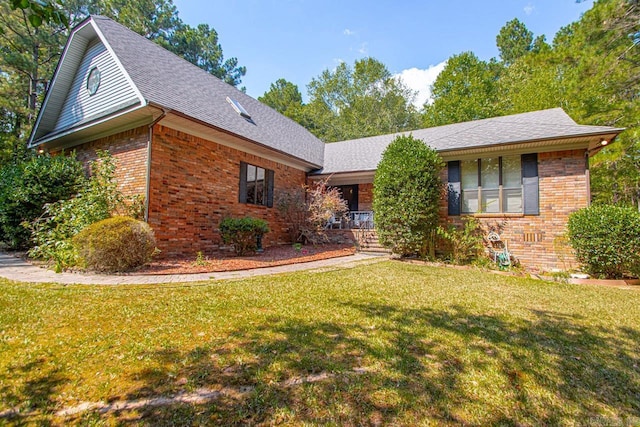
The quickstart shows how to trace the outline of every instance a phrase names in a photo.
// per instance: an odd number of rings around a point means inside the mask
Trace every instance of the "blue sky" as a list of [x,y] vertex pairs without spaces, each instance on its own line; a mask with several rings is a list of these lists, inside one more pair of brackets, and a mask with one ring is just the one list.
[[298,85],[306,100],[307,94],[306,85],[326,69],[332,69],[342,60],[351,65],[356,59],[371,56],[383,62],[393,74],[401,75],[406,83],[419,93],[417,103],[428,97],[428,88],[451,55],[471,50],[483,60],[498,56],[495,39],[501,27],[509,20],[517,17],[536,35],[545,34],[549,42],[560,28],[576,20],[593,5],[593,0],[588,0],[578,3],[574,0],[449,0],[397,1],[271,0],[173,0],[183,21],[194,26],[205,22],[217,30],[225,58],[235,56],[248,70],[243,82],[248,94],[254,97],[261,96],[277,78],[284,78]]

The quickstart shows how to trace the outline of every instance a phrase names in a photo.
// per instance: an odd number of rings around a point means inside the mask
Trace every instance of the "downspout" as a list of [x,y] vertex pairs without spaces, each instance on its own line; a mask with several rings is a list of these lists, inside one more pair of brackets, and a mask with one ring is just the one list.
[[590,172],[590,154],[588,150],[585,153],[585,172],[587,200],[586,199],[587,205],[587,206],[591,206],[591,193]]
[[150,178],[151,170],[151,160],[152,148],[153,130],[154,126],[164,119],[171,110],[166,110],[162,107],[162,114],[151,123],[148,128],[148,136],[147,159],[146,182],[145,206],[144,221],[147,222],[149,221],[150,189],[151,177]]

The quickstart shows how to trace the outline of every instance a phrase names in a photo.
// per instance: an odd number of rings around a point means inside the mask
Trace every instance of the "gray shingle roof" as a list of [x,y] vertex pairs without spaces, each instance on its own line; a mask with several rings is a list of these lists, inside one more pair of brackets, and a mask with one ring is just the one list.
[[387,146],[399,135],[411,134],[439,152],[513,144],[543,140],[577,137],[605,133],[619,133],[621,129],[603,126],[594,126],[578,125],[560,108],[545,110],[480,120],[410,131],[326,144],[323,168],[315,173],[322,174],[375,170]]
[[[159,105],[239,136],[296,157],[319,167],[323,165],[324,144],[303,127],[272,109],[185,60],[110,19],[105,17],[93,16],[92,18],[140,92],[147,102]],[[237,100],[251,116],[250,121],[240,116],[227,101],[227,97]]]

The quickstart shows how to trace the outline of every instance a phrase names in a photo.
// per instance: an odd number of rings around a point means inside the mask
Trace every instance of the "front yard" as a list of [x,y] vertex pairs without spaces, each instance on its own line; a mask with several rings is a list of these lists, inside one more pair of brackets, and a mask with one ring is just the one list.
[[[484,273],[390,262],[320,273],[299,273],[234,281],[177,285],[135,286],[73,286],[0,283],[0,423],[110,424],[119,422],[149,424],[251,424],[426,425],[430,424],[511,425],[621,425],[640,422],[640,291],[551,283]],[[147,400],[162,396],[176,399]]]

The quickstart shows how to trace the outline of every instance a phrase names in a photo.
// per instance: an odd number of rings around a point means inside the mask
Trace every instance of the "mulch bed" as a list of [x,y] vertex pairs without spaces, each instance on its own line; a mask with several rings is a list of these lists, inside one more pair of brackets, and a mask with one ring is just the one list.
[[325,244],[327,245],[307,246],[297,249],[290,245],[277,246],[266,248],[263,253],[247,256],[238,257],[231,254],[219,254],[207,256],[201,262],[197,262],[195,257],[188,259],[175,259],[154,261],[133,273],[137,275],[157,275],[180,274],[203,273],[233,271],[276,266],[314,261],[351,255],[355,253],[355,246],[350,245]]

